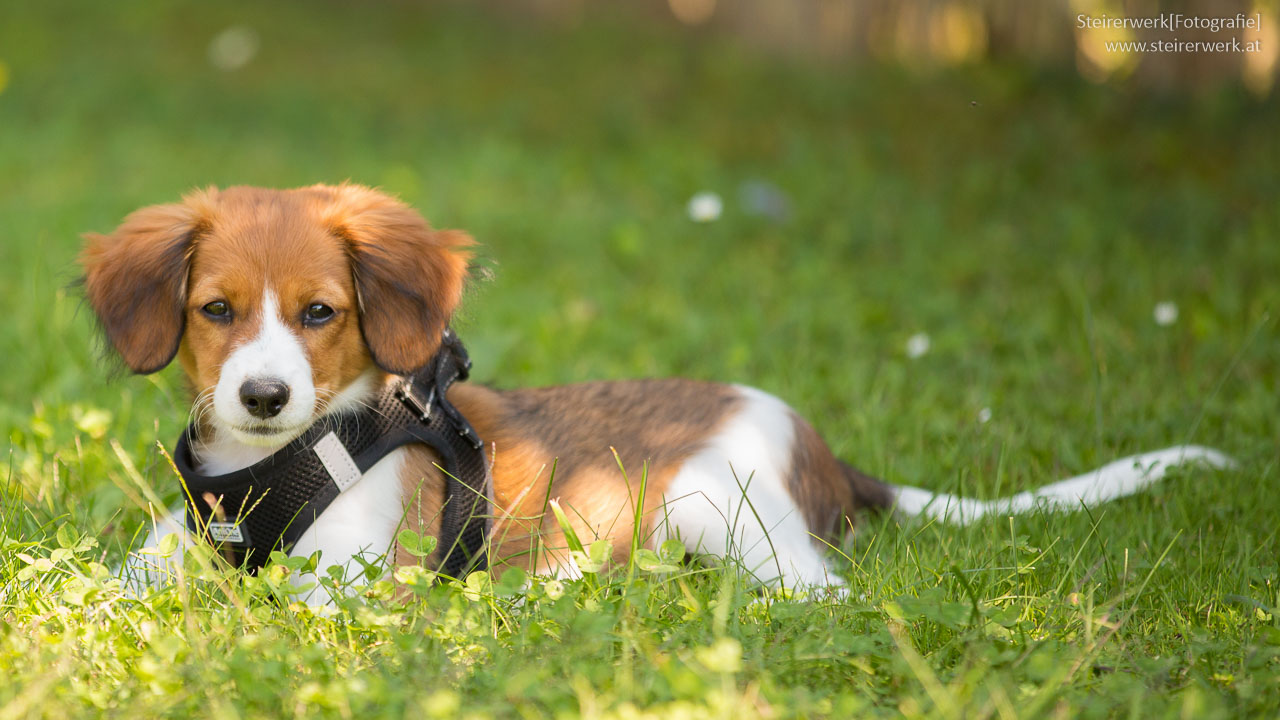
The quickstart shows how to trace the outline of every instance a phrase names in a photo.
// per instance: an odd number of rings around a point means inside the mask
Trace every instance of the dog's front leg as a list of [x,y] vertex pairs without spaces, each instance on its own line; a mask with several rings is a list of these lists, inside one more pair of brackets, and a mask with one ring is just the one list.
[[[179,505],[151,518],[151,528],[141,548],[130,552],[115,573],[123,581],[126,594],[131,597],[140,597],[151,591],[165,586],[174,580],[185,551],[192,539],[186,527],[184,506]],[[176,542],[167,538],[176,537]]]

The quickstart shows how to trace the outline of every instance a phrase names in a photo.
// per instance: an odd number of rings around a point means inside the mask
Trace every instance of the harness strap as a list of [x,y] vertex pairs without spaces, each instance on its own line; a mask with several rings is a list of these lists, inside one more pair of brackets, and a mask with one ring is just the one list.
[[415,375],[397,388],[397,395],[422,423],[414,435],[435,449],[441,457],[446,487],[439,542],[445,553],[440,569],[448,577],[463,577],[466,572],[487,569],[487,558],[484,551],[489,529],[492,485],[483,453],[483,443],[471,425],[446,398],[447,389],[452,383],[469,377],[471,361],[459,339],[451,330],[446,330],[441,350],[423,372]]
[[425,368],[391,385],[370,408],[322,420],[280,451],[252,466],[222,476],[206,476],[196,471],[190,444],[195,431],[193,424],[180,438],[173,457],[187,487],[187,528],[232,551],[233,559],[253,572],[265,564],[272,550],[288,550],[336,498],[390,452],[411,442],[427,445],[439,455],[439,467],[445,474],[445,499],[439,536],[440,571],[450,577],[463,577],[468,572],[487,568],[486,544],[491,518],[491,481],[483,453],[483,443],[462,414],[446,399],[449,386],[469,376],[470,361],[463,346],[451,329],[446,329],[440,349]]

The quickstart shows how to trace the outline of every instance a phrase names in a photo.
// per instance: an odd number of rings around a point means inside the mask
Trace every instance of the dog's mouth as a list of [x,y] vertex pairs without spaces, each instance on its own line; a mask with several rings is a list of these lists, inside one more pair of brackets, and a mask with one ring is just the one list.
[[267,425],[254,425],[252,426],[244,426],[238,429],[243,432],[253,435],[266,436],[270,436],[280,434],[280,429],[276,427]]
[[245,444],[263,446],[284,445],[298,436],[307,429],[307,425],[296,427],[285,427],[267,424],[251,424],[230,427],[232,434]]

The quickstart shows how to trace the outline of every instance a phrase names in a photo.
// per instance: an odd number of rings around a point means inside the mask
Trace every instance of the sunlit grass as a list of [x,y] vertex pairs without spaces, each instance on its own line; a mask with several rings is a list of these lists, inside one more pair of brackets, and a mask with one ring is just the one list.
[[[1195,102],[1136,98],[1044,71],[999,66],[925,77],[877,67],[797,67],[700,34],[670,36],[642,21],[589,14],[580,28],[539,28],[456,9],[399,4],[135,6],[29,3],[5,9],[0,55],[9,80],[0,91],[0,355],[0,419],[9,439],[0,527],[0,716],[599,717],[896,717],[1274,716],[1280,706],[1280,503],[1275,497],[1280,426],[1280,221],[1278,109],[1229,92]],[[109,230],[130,210],[209,183],[290,186],[349,178],[398,192],[439,226],[467,228],[482,244],[487,277],[474,283],[458,324],[481,379],[504,387],[671,374],[755,384],[785,398],[817,425],[842,458],[892,481],[990,497],[1036,486],[1130,453],[1187,441],[1222,448],[1241,462],[1232,472],[1183,469],[1145,495],[1073,515],[994,519],[963,529],[868,518],[832,558],[855,591],[841,602],[765,597],[736,571],[645,559],[616,573],[565,581],[428,583],[422,574],[402,570],[403,594],[388,577],[323,578],[353,594],[331,614],[314,613],[285,594],[302,568],[284,565],[246,581],[204,556],[189,558],[183,582],[134,600],[107,573],[146,523],[147,487],[162,504],[178,499],[177,483],[156,442],[170,447],[187,415],[180,375],[113,379],[72,284],[79,232]],[[257,51],[234,71],[210,65],[208,43],[231,27],[251,29]],[[713,220],[692,222],[688,205],[701,192],[721,199]],[[761,187],[780,193],[766,213],[751,210]]]

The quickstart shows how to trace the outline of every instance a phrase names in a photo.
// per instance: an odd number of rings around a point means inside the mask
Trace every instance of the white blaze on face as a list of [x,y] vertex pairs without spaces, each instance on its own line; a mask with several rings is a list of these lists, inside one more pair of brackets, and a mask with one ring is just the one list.
[[[214,392],[213,419],[219,430],[224,430],[241,443],[260,446],[279,445],[297,435],[312,422],[316,404],[316,395],[311,368],[301,341],[288,327],[281,316],[276,295],[268,288],[264,293],[261,309],[261,323],[257,336],[233,350],[224,363]],[[288,388],[288,401],[276,416],[264,419],[252,416],[240,399],[241,385],[250,380],[283,382]]]

